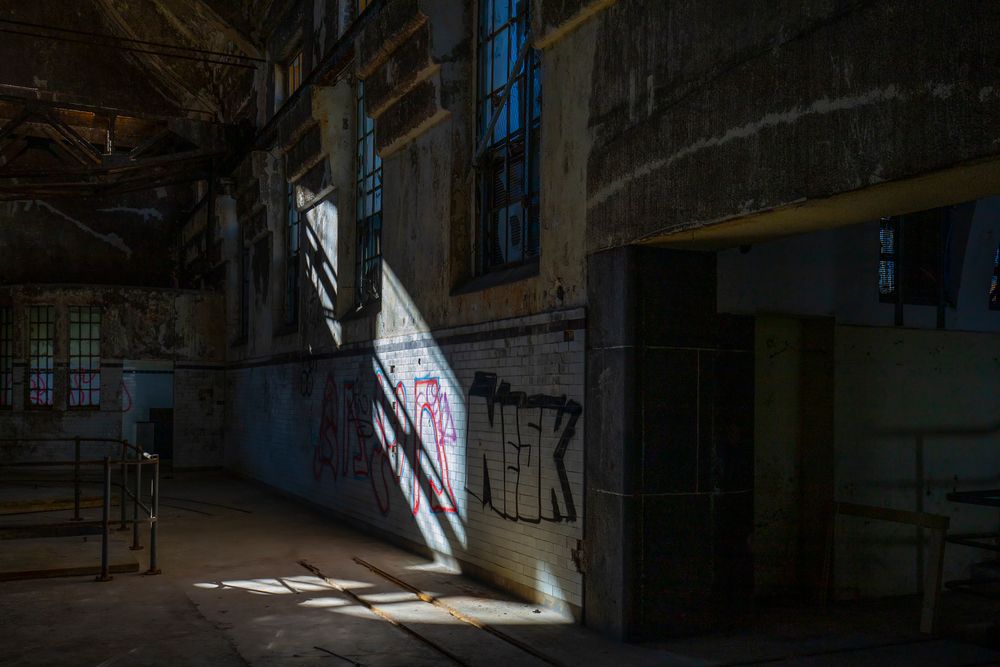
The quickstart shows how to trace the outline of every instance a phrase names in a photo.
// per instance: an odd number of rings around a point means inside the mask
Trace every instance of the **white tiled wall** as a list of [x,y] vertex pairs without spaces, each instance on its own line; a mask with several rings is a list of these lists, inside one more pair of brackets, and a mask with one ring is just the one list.
[[[522,592],[535,591],[553,602],[580,607],[582,580],[571,555],[582,535],[584,347],[583,310],[574,310],[425,334],[378,340],[372,348],[346,348],[331,357],[289,362],[264,360],[228,371],[226,463],[250,477],[476,566]],[[469,396],[478,372],[480,387],[495,387],[492,424],[487,396]],[[561,464],[555,457],[560,441],[564,443]]]

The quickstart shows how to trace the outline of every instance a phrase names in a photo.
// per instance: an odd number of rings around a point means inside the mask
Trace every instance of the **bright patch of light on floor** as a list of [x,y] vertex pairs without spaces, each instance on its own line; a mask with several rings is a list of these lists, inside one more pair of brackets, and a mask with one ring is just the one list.
[[[524,603],[463,596],[439,597],[442,602],[463,614],[493,626],[512,625],[572,625],[573,621],[555,611]],[[445,610],[415,599],[407,593],[408,598],[396,601],[373,599],[377,596],[364,596],[365,600],[398,621],[407,624],[434,625],[446,625],[465,624]],[[362,605],[347,604],[332,606],[330,611],[354,617],[371,618],[372,612]]]
[[562,625],[573,625],[573,618],[555,610],[529,603],[517,601],[507,601],[481,597],[453,595],[439,598],[442,602],[464,614],[491,625],[508,624],[536,624],[540,623]]
[[404,602],[411,602],[416,600],[414,594],[407,592],[386,592],[382,593],[367,594],[360,596],[366,601],[379,606],[383,604],[390,604]]
[[349,604],[349,602],[343,598],[337,597],[318,597],[305,600],[297,605],[299,606],[309,608],[324,608],[341,607]]
[[433,561],[406,566],[405,569],[415,571],[420,571],[435,572],[445,574],[461,574],[461,569],[459,563],[455,558],[441,554],[435,553]]
[[[291,583],[293,587],[303,592],[331,590],[333,587],[325,582],[317,579],[314,575],[297,575],[290,577],[282,577],[283,580]],[[371,585],[366,583],[348,580],[340,580],[344,585],[345,588],[363,588]]]
[[[227,589],[241,590],[249,593],[261,595],[276,595],[318,591],[335,590],[333,586],[306,576],[221,581],[217,582],[204,582],[192,584],[195,588],[220,590]],[[341,579],[330,579],[344,589],[366,588],[371,587],[370,583]]]

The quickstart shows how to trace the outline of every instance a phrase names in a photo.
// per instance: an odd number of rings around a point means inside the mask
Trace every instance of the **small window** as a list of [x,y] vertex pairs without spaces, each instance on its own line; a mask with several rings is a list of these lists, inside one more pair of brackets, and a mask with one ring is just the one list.
[[880,220],[880,251],[879,274],[879,289],[880,297],[894,297],[896,288],[896,267],[895,263],[896,253],[896,223],[893,218],[885,217]]
[[357,259],[356,263],[357,303],[361,306],[380,298],[381,281],[382,173],[382,161],[375,149],[375,121],[365,114],[364,82],[359,80],[357,84],[357,211],[356,215],[357,229]]
[[480,20],[478,36],[477,143],[476,152],[479,228],[478,271],[482,273],[529,261],[538,257],[540,249],[539,201],[540,183],[539,173],[541,101],[540,57],[528,44],[529,0],[480,0]]
[[989,293],[989,308],[992,310],[1000,310],[1000,281],[1000,245],[998,245],[994,253],[994,264]]
[[881,301],[914,305],[938,305],[948,295],[946,283],[949,260],[947,247],[950,230],[949,208],[945,207],[899,216],[886,217],[880,221],[879,295]]
[[54,394],[54,352],[55,310],[53,306],[28,306],[28,405],[38,407],[52,406]]
[[96,306],[70,306],[69,311],[69,399],[68,404],[70,408],[100,407],[101,379],[101,362],[100,351],[101,329],[101,310]]
[[289,59],[285,69],[285,100],[289,99],[301,85],[303,77],[303,52],[299,51]]
[[250,265],[250,249],[246,233],[246,222],[241,222],[240,257],[240,293],[239,336],[241,340],[246,340],[249,335],[251,286]]
[[300,251],[299,226],[300,214],[297,208],[294,193],[294,185],[289,182],[287,196],[286,252],[286,284],[285,307],[285,325],[294,326],[298,321],[299,283],[299,259]]
[[0,408],[10,408],[13,404],[13,334],[12,309],[8,307],[0,307]]

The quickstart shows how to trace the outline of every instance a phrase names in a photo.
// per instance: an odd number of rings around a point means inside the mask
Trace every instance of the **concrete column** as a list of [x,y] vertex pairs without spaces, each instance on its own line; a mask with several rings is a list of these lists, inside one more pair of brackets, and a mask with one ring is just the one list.
[[751,596],[753,588],[749,541],[753,518],[753,318],[717,315],[715,254],[629,246],[594,254],[588,258],[588,357],[586,447],[586,547],[587,557],[585,615],[587,624],[625,640],[684,634],[716,628]]

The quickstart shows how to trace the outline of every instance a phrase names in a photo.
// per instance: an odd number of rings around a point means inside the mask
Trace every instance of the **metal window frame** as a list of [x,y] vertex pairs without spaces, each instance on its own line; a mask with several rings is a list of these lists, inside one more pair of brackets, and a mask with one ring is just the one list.
[[[90,305],[86,306],[74,305],[69,307],[69,327],[68,382],[67,405],[69,409],[99,409],[101,398],[101,356],[100,352],[102,321],[101,307]],[[85,383],[82,374],[85,370],[87,374]]]
[[[474,247],[475,272],[480,275],[537,261],[541,251],[540,232],[540,180],[539,176],[541,119],[540,60],[538,51],[530,47],[530,0],[479,0],[477,21],[476,110],[476,147],[475,151],[477,232]],[[498,40],[506,40],[504,78],[493,80],[497,62],[494,46]],[[504,23],[494,26],[492,12],[495,2],[505,2],[507,6]],[[518,87],[516,114],[519,119],[519,129],[510,132],[514,85]],[[500,203],[496,201],[497,190],[493,179],[498,175],[506,191]],[[517,226],[510,225],[512,205],[520,214]],[[500,241],[501,229],[505,230],[502,250]],[[519,194],[515,199],[509,195],[513,190]]]
[[[28,357],[28,381],[25,386],[27,394],[26,405],[31,408],[53,408],[55,393],[54,389],[55,379],[54,367],[55,337],[55,307],[51,305],[27,305],[28,323],[26,334],[28,343],[27,349]],[[47,352],[41,351],[40,348],[43,344],[47,346]],[[36,335],[43,326],[44,332]],[[40,395],[43,400],[37,400]]]
[[10,306],[0,306],[0,408],[5,409],[13,407],[13,310]]
[[[879,230],[879,298],[882,303],[896,303],[900,286],[899,280],[900,276],[899,266],[900,240],[900,222],[898,217],[887,216],[880,219]],[[885,229],[892,233],[892,249],[889,253],[883,250],[882,234]],[[886,275],[891,275],[891,287],[883,292],[882,287],[883,265],[887,268]]]
[[375,120],[365,114],[364,80],[358,79],[356,94],[356,211],[356,278],[355,303],[360,308],[381,298],[382,269],[382,161],[375,147]]

